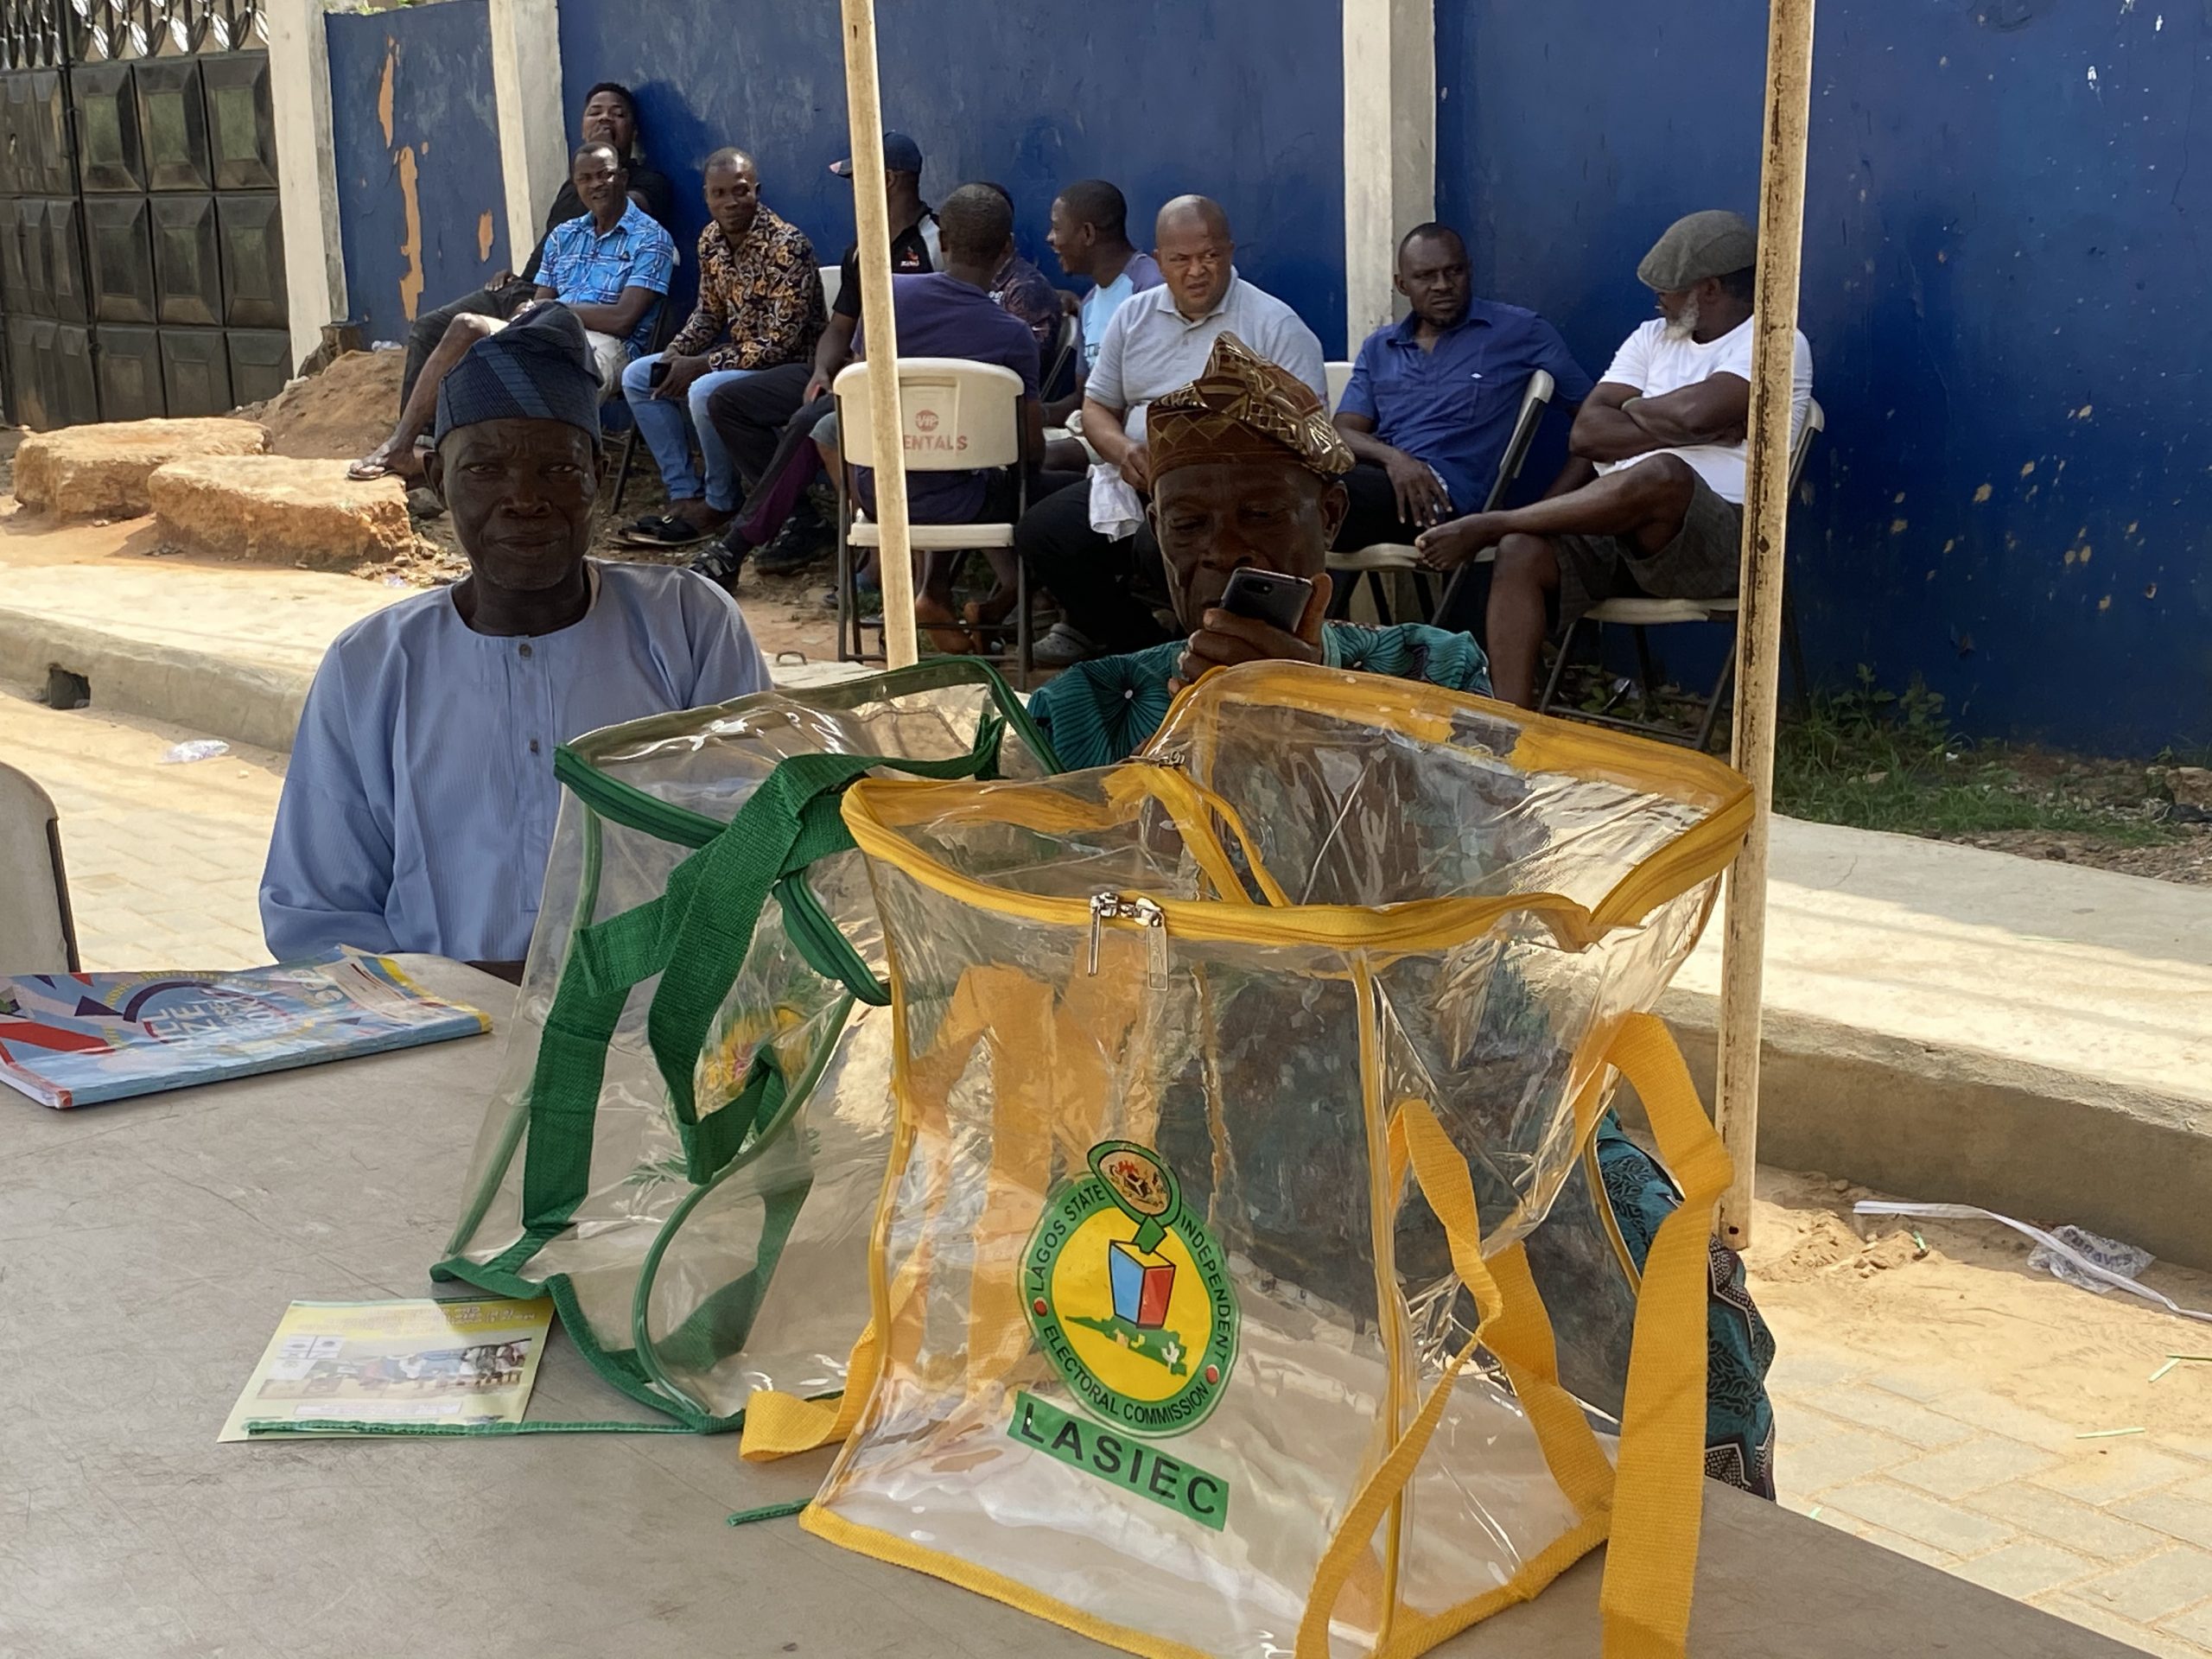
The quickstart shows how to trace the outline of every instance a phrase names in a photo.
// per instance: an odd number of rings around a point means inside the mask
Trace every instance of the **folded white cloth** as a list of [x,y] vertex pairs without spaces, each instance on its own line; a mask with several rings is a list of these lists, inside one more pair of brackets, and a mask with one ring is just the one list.
[[1092,530],[1115,542],[1135,535],[1144,518],[1144,509],[1135,492],[1122,478],[1117,467],[1101,461],[1090,467],[1090,518]]

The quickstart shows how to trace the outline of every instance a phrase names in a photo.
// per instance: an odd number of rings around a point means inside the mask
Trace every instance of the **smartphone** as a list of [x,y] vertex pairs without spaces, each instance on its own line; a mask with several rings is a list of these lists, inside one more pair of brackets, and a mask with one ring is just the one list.
[[664,357],[660,360],[653,364],[649,370],[648,383],[649,388],[658,388],[666,378],[670,372],[671,365]]
[[1217,607],[1234,615],[1261,621],[1285,632],[1296,633],[1315,587],[1311,580],[1247,566],[1232,573]]

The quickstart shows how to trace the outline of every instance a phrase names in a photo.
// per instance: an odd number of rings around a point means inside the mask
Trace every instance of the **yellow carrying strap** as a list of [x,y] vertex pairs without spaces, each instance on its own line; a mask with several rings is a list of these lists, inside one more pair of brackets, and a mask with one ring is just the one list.
[[749,1462],[770,1461],[842,1441],[849,1434],[874,1387],[881,1355],[874,1321],[871,1319],[852,1351],[842,1395],[822,1399],[806,1399],[766,1389],[754,1393],[747,1402],[740,1445],[740,1458]]
[[1452,1143],[1426,1102],[1410,1099],[1402,1103],[1394,1119],[1393,1136],[1401,1135],[1424,1196],[1446,1228],[1455,1270],[1478,1304],[1477,1332],[1451,1360],[1414,1421],[1362,1487],[1317,1567],[1294,1646],[1295,1659],[1328,1659],[1330,1622],[1343,1589],[1358,1561],[1369,1554],[1376,1530],[1412,1475],[1433,1434],[1456,1378],[1500,1313],[1500,1289],[1479,1253],[1480,1227],[1471,1177],[1465,1158]]
[[1106,779],[1105,789],[1109,798],[1128,810],[1137,797],[1148,797],[1158,802],[1181,833],[1185,845],[1224,903],[1249,904],[1250,899],[1214,825],[1216,818],[1228,827],[1245,856],[1247,865],[1271,906],[1288,906],[1291,899],[1262,863],[1256,843],[1234,805],[1179,771],[1160,765],[1135,762],[1118,769]]
[[1643,1102],[1663,1162],[1683,1190],[1683,1203],[1660,1225],[1645,1261],[1625,1393],[1613,1505],[1614,1521],[1601,1597],[1605,1659],[1678,1659],[1684,1653],[1700,1528],[1707,1398],[1708,1252],[1713,1207],[1731,1180],[1731,1161],[1705,1113],[1671,1035],[1657,1017],[1641,1013],[1628,1016],[1607,1053]]
[[[1521,1243],[1484,1262],[1500,1292],[1501,1305],[1484,1336],[1484,1344],[1502,1365],[1530,1421],[1553,1476],[1585,1521],[1610,1510],[1613,1471],[1579,1402],[1560,1383],[1554,1334]],[[1410,1104],[1435,1120],[1426,1103],[1402,1101],[1390,1121],[1387,1142],[1391,1192],[1400,1190],[1410,1160],[1406,1108]],[[1470,1177],[1468,1212],[1459,1219],[1465,1231],[1454,1232],[1454,1221],[1444,1220],[1456,1270],[1462,1249],[1481,1261],[1479,1228],[1474,1218]]]

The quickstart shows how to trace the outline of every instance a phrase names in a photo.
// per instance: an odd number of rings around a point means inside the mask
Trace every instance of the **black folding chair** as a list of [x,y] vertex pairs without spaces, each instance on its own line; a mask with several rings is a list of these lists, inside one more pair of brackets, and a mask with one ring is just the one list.
[[[1739,600],[1733,595],[1707,599],[1614,598],[1600,601],[1572,624],[1561,640],[1538,704],[1537,710],[1642,734],[1702,751],[1708,746],[1724,699],[1729,696],[1735,668]],[[1646,631],[1652,626],[1702,622],[1724,622],[1729,632],[1721,667],[1708,695],[1680,694],[1700,712],[1694,738],[1685,738],[1676,725],[1611,713],[1554,706],[1578,636],[1585,623],[1599,627],[1608,623],[1630,627],[1637,653],[1643,708],[1655,708],[1662,696]],[[1824,411],[1814,400],[1792,447],[1787,491],[1794,497],[1815,435],[1825,428]],[[1783,608],[1783,634],[1801,706],[1808,696],[1808,684],[1792,598],[1785,582]]]
[[[634,455],[641,437],[634,415],[631,410],[628,428],[615,440],[618,448],[612,497],[608,511],[611,516],[620,512]],[[677,331],[677,308],[665,297],[658,304],[647,354],[661,353]],[[618,390],[613,402],[622,401],[622,395]]]
[[[1431,585],[1433,574],[1420,563],[1418,553],[1410,543],[1385,543],[1329,554],[1327,563],[1334,585],[1328,614],[1336,620],[1347,618],[1355,593],[1363,582],[1368,587],[1379,620],[1388,624],[1394,618],[1387,577],[1398,572],[1410,575],[1422,621],[1433,621],[1439,610]],[[1516,481],[1556,385],[1549,372],[1540,370],[1532,372],[1508,446],[1482,510],[1497,510]],[[1443,597],[1447,608],[1474,564],[1493,561],[1496,550],[1489,547],[1453,574]]]

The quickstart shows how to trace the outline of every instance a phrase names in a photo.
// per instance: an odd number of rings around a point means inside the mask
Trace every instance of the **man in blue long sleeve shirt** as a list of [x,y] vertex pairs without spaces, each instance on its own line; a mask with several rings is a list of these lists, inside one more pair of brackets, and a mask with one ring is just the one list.
[[1395,285],[1412,308],[1406,318],[1376,329],[1362,343],[1334,422],[1359,464],[1345,479],[1351,505],[1335,545],[1341,550],[1410,541],[1424,529],[1484,506],[1512,435],[1530,378],[1540,370],[1553,375],[1555,405],[1572,410],[1589,396],[1592,384],[1553,325],[1532,311],[1472,296],[1467,252],[1461,237],[1447,226],[1430,223],[1408,231],[1398,247]]
[[454,587],[407,599],[348,629],[329,649],[311,688],[295,744],[260,892],[264,936],[279,960],[347,945],[375,951],[427,951],[489,965],[518,964],[529,947],[560,798],[552,767],[557,745],[594,728],[664,711],[718,702],[767,688],[768,671],[733,599],[710,582],[684,570],[587,562],[601,461],[596,415],[600,395],[580,322],[555,303],[480,341],[444,380],[427,479],[448,505],[472,574]]

